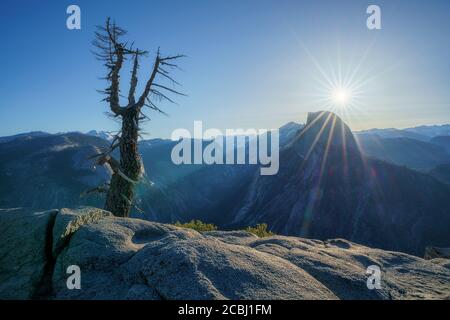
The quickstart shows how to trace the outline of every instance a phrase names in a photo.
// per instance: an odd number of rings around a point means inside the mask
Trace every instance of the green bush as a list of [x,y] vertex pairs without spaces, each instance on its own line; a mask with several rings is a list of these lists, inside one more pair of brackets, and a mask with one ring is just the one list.
[[[190,222],[184,223],[177,221],[174,225],[178,227],[192,229],[198,231],[198,232],[213,231],[217,230],[219,228],[213,224],[205,223],[199,220],[191,220]],[[268,225],[264,223],[258,224],[254,227],[248,227],[244,230],[255,235],[261,238],[268,237],[275,235],[276,234],[268,230],[267,229]]]
[[267,230],[267,224],[263,223],[262,224],[258,224],[254,227],[248,227],[244,230],[246,231],[256,235],[261,238],[268,237],[275,235],[276,234],[272,232]]
[[178,227],[187,228],[195,230],[199,232],[210,231],[212,231],[217,230],[217,226],[213,224],[203,223],[202,221],[198,220],[192,220],[189,222],[185,223],[181,223],[177,221],[174,225]]

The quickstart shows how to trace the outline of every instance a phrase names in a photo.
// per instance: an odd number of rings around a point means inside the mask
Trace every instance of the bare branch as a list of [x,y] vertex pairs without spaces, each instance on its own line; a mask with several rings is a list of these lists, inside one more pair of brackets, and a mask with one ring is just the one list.
[[118,161],[109,155],[103,155],[97,160],[97,164],[99,165],[103,165],[108,164],[111,168],[112,171],[115,172],[120,169],[120,165]]
[[120,70],[123,64],[125,47],[120,43],[119,38],[127,33],[122,29],[118,27],[113,23],[112,26],[108,17],[105,27],[98,27],[98,31],[95,33],[96,37],[94,44],[99,50],[99,51],[96,55],[98,59],[104,60],[108,71],[106,79],[111,85],[102,91],[106,96],[105,101],[109,102],[111,111],[117,116],[122,114],[122,109],[119,103],[120,87],[119,89],[120,75]]
[[159,74],[161,75],[172,82],[172,83],[176,85],[180,85],[180,83],[179,83],[167,74],[169,73],[165,71],[161,68],[159,68],[158,73]]
[[157,97],[158,99],[162,100],[166,100],[174,104],[176,104],[176,102],[161,92],[155,89],[152,89],[151,91],[153,95]]
[[168,116],[168,114],[167,113],[163,111],[159,108],[152,102],[151,101],[148,97],[147,99],[147,103],[145,104],[143,104],[151,109],[161,113],[166,116]]
[[166,78],[178,84],[175,80],[170,77],[168,72],[160,67],[164,65],[171,67],[179,67],[175,64],[167,62],[168,61],[172,61],[184,57],[184,55],[177,55],[173,56],[161,57],[158,49],[153,68],[152,72],[143,92],[137,104],[137,107],[140,108],[145,105],[145,102],[149,95],[151,93],[157,96],[161,99],[167,100],[175,104],[175,102],[159,91],[152,88],[152,86],[156,86],[176,94],[183,95],[183,94],[173,89],[154,83],[157,74],[161,74]]
[[173,60],[186,57],[185,55],[179,54],[178,55],[172,56],[168,56],[160,59],[161,62],[164,62],[169,60]]
[[123,60],[123,52],[120,48],[117,52],[117,61],[112,71],[111,76],[110,98],[109,103],[110,101],[110,105],[111,111],[115,113],[116,115],[121,114],[121,108],[119,104],[119,92],[120,90],[119,85],[120,77],[119,72],[122,66]]
[[138,66],[139,68],[138,58],[139,54],[138,56],[137,52],[134,56],[133,68],[132,71],[130,87],[128,98],[129,104],[129,106],[131,106],[135,104],[135,96],[134,98],[136,88],[138,81],[137,74]]
[[119,169],[117,169],[116,173],[122,178],[127,181],[133,184],[138,184],[139,182],[138,180],[134,180],[130,178],[126,175]]
[[151,87],[158,71],[159,66],[160,62],[159,49],[158,52],[156,56],[152,72],[151,73],[150,77],[146,84],[144,91],[138,101],[137,106],[138,110],[139,109],[143,107],[148,96],[151,91]]
[[175,90],[162,85],[156,84],[156,83],[152,85],[155,86],[171,92],[178,95],[186,96],[186,94],[180,92]]

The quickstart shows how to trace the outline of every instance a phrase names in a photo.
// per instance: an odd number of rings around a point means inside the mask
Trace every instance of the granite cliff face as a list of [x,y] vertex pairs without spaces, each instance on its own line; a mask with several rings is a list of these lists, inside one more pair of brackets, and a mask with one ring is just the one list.
[[260,176],[256,174],[236,212],[232,226],[251,225],[264,222],[276,233],[319,239],[342,238],[380,248],[405,252],[423,256],[426,246],[450,246],[450,235],[447,230],[450,223],[450,187],[429,176],[409,169],[366,157],[361,153],[354,137],[347,125],[335,114],[329,112],[311,113],[306,125],[293,141],[280,151],[280,170],[276,176]]
[[[7,299],[447,299],[450,294],[450,269],[439,261],[427,260],[401,253],[369,248],[341,239],[323,241],[281,236],[276,236],[262,239],[243,231],[219,231],[200,233],[195,231],[136,219],[114,217],[108,212],[94,208],[85,207],[73,210],[65,209],[34,213],[16,209],[0,211],[0,239],[3,244],[0,248],[0,299]],[[381,288],[372,290],[367,287],[367,267],[376,265],[381,269]],[[66,283],[68,278],[67,267],[77,265],[81,272],[81,289],[68,290]]]

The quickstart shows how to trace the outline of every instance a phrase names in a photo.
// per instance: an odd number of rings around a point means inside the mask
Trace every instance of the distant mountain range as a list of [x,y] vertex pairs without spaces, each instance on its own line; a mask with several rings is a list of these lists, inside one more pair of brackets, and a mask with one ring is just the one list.
[[377,129],[355,132],[355,136],[362,151],[365,155],[399,165],[403,165],[416,170],[427,172],[442,164],[450,164],[450,125],[443,125],[441,126],[423,126],[401,130],[397,129]]
[[27,140],[38,137],[43,137],[51,135],[51,134],[44,132],[40,131],[37,131],[33,132],[23,133],[19,134],[10,136],[0,137],[0,143],[9,142],[9,141],[18,140]]
[[449,153],[450,153],[450,135],[448,136],[437,136],[431,139],[430,142],[436,145],[438,145],[442,147]]
[[110,173],[106,167],[97,166],[88,158],[99,152],[100,148],[106,148],[109,143],[105,140],[80,133],[54,134],[27,134],[19,135],[14,139],[4,139],[0,146],[0,207],[4,208],[20,206],[41,209],[83,204],[102,205],[102,200],[94,197],[80,198],[82,192],[99,184],[109,179]]
[[446,124],[448,125],[439,125],[425,126],[421,126],[410,128],[404,129],[404,131],[413,133],[425,136],[432,138],[439,136],[450,136],[450,125]]
[[[170,153],[175,142],[163,139],[141,140],[140,147],[146,174],[138,189],[137,205],[144,210],[145,214],[133,213],[137,217],[164,222],[184,221],[198,219],[215,223],[224,228],[232,229],[263,222],[277,233],[323,239],[340,237],[372,246],[422,255],[425,245],[450,246],[450,236],[447,229],[450,224],[450,184],[449,136],[443,135],[450,126],[421,127],[402,130],[384,129],[352,133],[346,124],[333,113],[310,113],[306,125],[291,122],[280,128],[280,172],[274,176],[260,176],[258,165],[175,165],[171,162]],[[17,207],[44,209],[85,205],[102,206],[103,195],[80,196],[83,192],[108,180],[111,173],[107,167],[98,166],[89,158],[108,146],[112,134],[94,130],[87,133],[69,133],[53,134],[34,132],[0,138],[0,208]]]
[[441,125],[421,126],[403,129],[388,128],[384,129],[372,129],[354,132],[358,136],[378,136],[378,138],[410,138],[418,140],[428,141],[435,137],[440,136],[450,136],[450,125]]
[[394,164],[406,166],[410,168],[426,172],[441,164],[450,164],[450,153],[442,146],[431,141],[428,142],[414,139],[401,137],[397,138],[386,138],[380,139],[376,137],[366,136],[357,136],[357,140],[362,152],[371,157],[387,161]]
[[89,131],[85,134],[97,137],[110,141],[112,141],[115,135],[113,132],[103,131],[102,131],[93,130]]

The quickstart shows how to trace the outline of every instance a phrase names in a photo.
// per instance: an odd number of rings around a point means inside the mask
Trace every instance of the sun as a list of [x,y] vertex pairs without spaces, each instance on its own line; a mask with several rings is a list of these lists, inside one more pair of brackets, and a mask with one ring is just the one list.
[[331,100],[334,104],[338,106],[343,107],[347,106],[350,102],[351,98],[351,92],[349,89],[341,87],[337,87],[339,88],[334,88],[331,93]]
[[383,72],[368,73],[365,64],[370,47],[367,48],[365,53],[360,55],[360,60],[351,59],[349,53],[343,56],[350,58],[342,60],[341,48],[338,45],[336,57],[319,54],[320,60],[312,54],[304,44],[300,42],[300,44],[309,59],[312,67],[309,71],[311,80],[306,83],[306,86],[299,95],[304,97],[306,103],[317,110],[325,110],[333,112],[337,114],[348,122],[353,122],[359,115],[366,114],[367,101],[369,101],[369,93],[373,91],[371,87],[375,80]]

